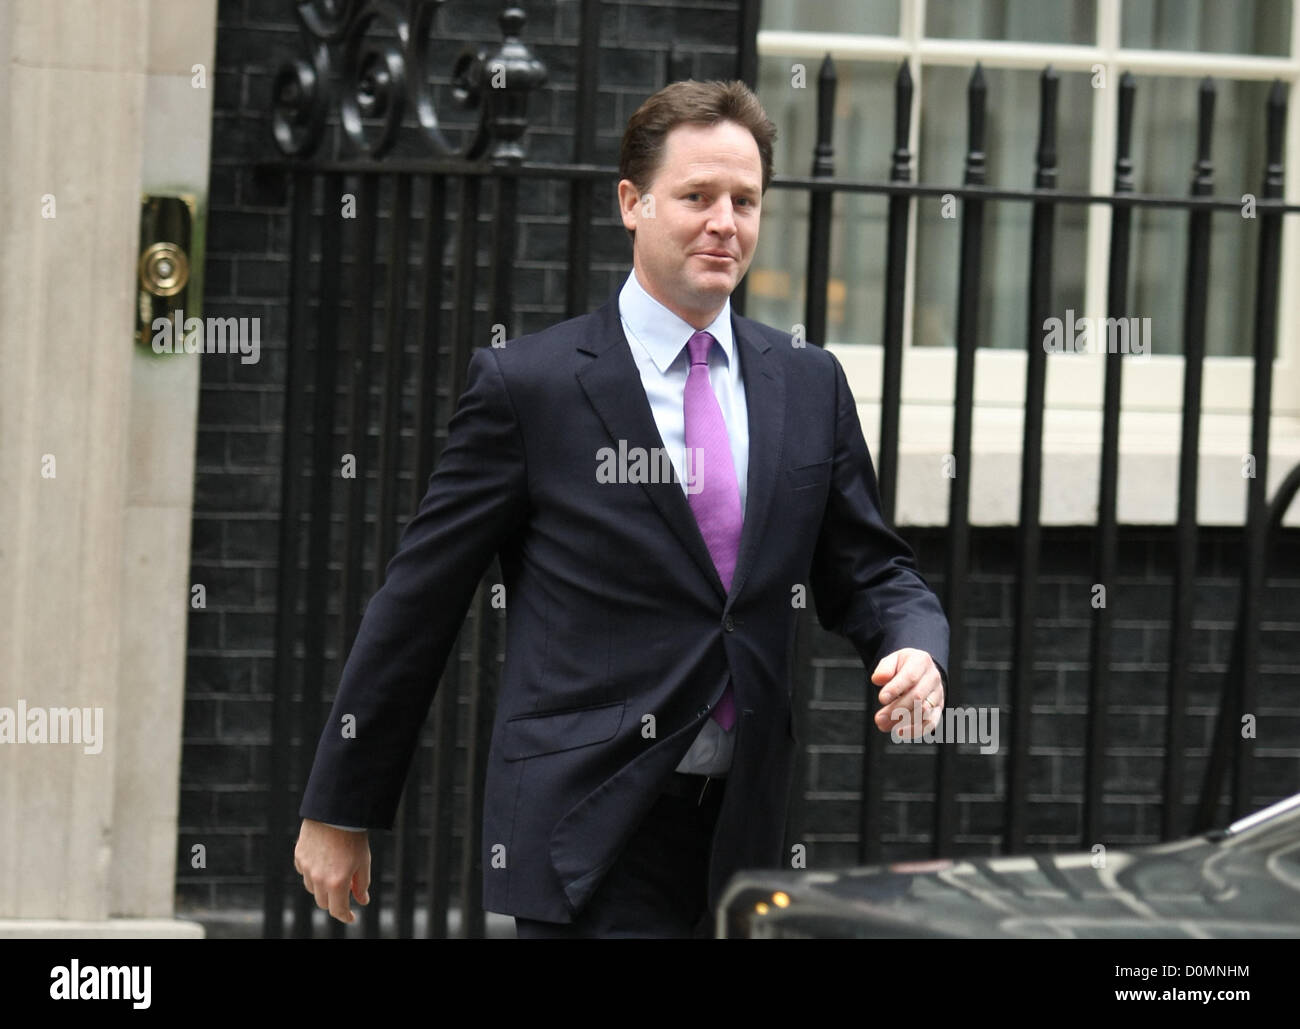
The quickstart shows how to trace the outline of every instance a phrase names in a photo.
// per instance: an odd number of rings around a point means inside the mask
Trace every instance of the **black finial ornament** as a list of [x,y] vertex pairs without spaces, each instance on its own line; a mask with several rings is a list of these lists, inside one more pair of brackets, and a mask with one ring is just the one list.
[[518,163],[525,157],[521,141],[527,126],[526,112],[528,95],[547,81],[546,68],[519,38],[526,18],[524,11],[518,7],[508,7],[498,17],[504,38],[497,52],[488,58],[484,74],[487,86],[485,90],[485,117],[489,125],[492,139],[491,158],[495,163]]

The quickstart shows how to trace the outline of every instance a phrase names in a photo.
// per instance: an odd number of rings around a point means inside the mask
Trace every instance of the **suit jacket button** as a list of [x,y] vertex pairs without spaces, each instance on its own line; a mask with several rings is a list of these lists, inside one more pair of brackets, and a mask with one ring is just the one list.
[[729,615],[725,617],[723,624],[725,631],[730,632],[734,630],[734,622],[732,617]]

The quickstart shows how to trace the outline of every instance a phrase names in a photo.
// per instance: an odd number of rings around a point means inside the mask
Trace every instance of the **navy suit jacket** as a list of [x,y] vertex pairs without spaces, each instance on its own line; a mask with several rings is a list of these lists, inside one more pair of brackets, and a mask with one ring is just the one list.
[[[474,591],[494,553],[499,555],[506,591],[506,655],[487,765],[481,845],[485,909],[536,919],[568,923],[584,906],[708,718],[730,678],[734,683],[738,737],[712,849],[708,901],[714,906],[731,874],[742,868],[782,866],[785,815],[796,744],[791,715],[792,657],[800,592],[811,593],[821,625],[850,639],[870,672],[881,657],[904,646],[926,650],[946,670],[949,623],[905,543],[883,522],[876,481],[849,385],[835,356],[815,346],[795,347],[790,334],[732,314],[747,401],[750,447],[747,501],[737,566],[729,594],[722,585],[679,482],[598,482],[600,448],[664,447],[619,318],[616,294],[597,311],[494,348],[478,348],[429,489],[367,607],[307,784],[300,815],[334,823],[390,829],[419,731]],[[355,737],[340,732],[344,715],[355,716]],[[863,679],[869,709],[874,709],[874,688]]]

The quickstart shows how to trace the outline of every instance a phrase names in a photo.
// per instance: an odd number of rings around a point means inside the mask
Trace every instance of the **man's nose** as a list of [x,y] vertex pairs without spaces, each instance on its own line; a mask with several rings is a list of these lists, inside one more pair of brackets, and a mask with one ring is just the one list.
[[736,230],[733,205],[729,197],[721,196],[710,209],[707,230],[711,233],[727,238],[735,234]]

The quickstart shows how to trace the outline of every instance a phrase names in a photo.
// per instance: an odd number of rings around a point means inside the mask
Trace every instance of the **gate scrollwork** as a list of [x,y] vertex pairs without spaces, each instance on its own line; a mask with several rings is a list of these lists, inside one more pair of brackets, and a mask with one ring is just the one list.
[[294,5],[309,55],[282,64],[274,80],[272,129],[276,148],[289,157],[310,158],[320,146],[333,109],[337,108],[342,148],[350,155],[380,159],[395,146],[408,109],[415,112],[413,134],[432,155],[476,160],[486,156],[494,163],[512,164],[522,161],[528,95],[547,81],[547,70],[520,38],[527,15],[520,7],[507,6],[498,17],[503,39],[497,46],[465,47],[451,69],[452,96],[464,108],[481,112],[477,125],[462,145],[456,146],[443,131],[437,112],[429,72],[436,16],[447,0],[302,0]]

